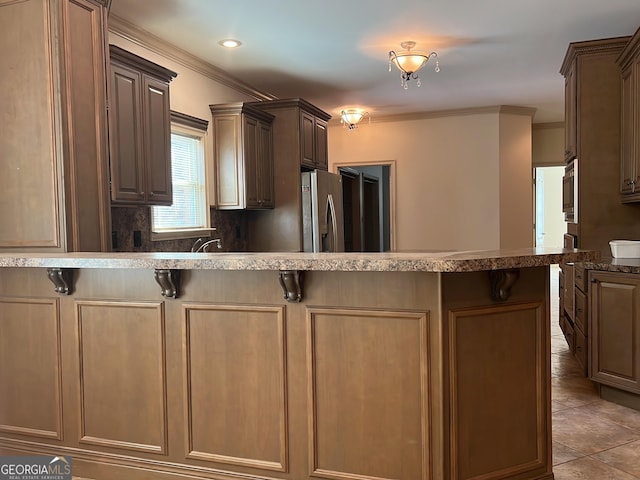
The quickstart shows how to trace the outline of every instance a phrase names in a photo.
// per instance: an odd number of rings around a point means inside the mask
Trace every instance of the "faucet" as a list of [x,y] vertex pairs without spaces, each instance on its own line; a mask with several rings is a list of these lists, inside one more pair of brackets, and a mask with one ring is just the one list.
[[198,238],[194,243],[191,249],[191,253],[204,253],[208,252],[212,244],[217,244],[217,248],[220,249],[222,248],[221,239],[217,238],[206,241],[202,238]]

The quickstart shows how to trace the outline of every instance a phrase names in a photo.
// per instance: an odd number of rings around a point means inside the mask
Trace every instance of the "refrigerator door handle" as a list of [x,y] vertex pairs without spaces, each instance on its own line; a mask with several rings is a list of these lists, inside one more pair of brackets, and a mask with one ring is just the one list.
[[338,244],[338,233],[336,219],[336,213],[335,206],[332,194],[328,194],[327,199],[327,221],[330,218],[332,229],[332,234],[331,251],[335,251]]

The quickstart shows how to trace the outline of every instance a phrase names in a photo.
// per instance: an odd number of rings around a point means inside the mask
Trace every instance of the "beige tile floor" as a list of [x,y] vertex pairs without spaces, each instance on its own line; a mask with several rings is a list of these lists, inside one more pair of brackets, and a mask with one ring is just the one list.
[[556,480],[640,480],[640,412],[599,399],[594,383],[582,376],[577,362],[570,353],[558,324],[557,267],[552,267],[551,274],[552,395],[553,451],[554,474]]
[[552,363],[553,460],[555,480],[640,480],[640,412],[605,401],[600,399],[593,383],[581,374],[579,365],[570,353],[558,324],[558,269],[555,265],[551,270],[551,317]]

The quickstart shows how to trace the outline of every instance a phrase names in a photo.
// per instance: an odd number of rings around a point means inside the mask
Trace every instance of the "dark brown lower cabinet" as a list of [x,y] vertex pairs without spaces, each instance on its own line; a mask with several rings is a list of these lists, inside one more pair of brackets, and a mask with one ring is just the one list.
[[630,392],[640,394],[640,275],[607,272],[591,271],[589,277],[591,283],[590,288],[591,316],[590,375],[593,380],[601,384],[618,388]]
[[589,334],[588,321],[588,282],[585,281],[586,271],[582,264],[565,264],[561,266],[559,281],[559,323],[571,353],[579,363],[583,376],[589,376],[588,365],[589,360],[588,351]]

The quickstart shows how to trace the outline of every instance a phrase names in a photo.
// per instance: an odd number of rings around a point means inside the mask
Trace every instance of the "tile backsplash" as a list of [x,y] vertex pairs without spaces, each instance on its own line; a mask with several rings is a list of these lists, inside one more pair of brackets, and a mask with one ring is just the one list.
[[[156,251],[179,252],[189,252],[197,237],[186,239],[155,241],[151,241],[151,212],[150,207],[142,207],[112,207],[111,211],[112,221],[112,250],[118,252],[152,252]],[[222,248],[214,251],[246,251],[247,247],[246,235],[247,227],[247,222],[243,211],[224,211],[211,209],[211,226],[217,228],[210,238],[221,238]]]

